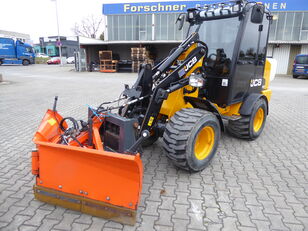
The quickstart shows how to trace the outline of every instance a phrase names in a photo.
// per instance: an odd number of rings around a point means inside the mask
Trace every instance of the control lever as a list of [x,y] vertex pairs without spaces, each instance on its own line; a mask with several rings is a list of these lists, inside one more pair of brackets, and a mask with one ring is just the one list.
[[55,96],[53,107],[53,111],[56,112],[57,103],[58,99],[58,96]]

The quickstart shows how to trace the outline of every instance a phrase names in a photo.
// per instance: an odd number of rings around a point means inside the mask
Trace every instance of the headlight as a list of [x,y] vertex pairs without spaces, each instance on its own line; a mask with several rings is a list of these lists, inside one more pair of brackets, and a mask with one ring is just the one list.
[[199,88],[204,86],[205,82],[204,77],[203,79],[202,75],[198,75],[194,73],[192,73],[189,78],[189,84],[190,86]]

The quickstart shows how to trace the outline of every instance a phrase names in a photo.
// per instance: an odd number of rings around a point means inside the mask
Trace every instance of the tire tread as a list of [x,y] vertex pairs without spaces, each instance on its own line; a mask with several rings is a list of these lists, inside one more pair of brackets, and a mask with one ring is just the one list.
[[166,127],[163,137],[163,147],[166,154],[169,159],[178,167],[189,171],[192,170],[189,166],[185,155],[186,151],[187,144],[188,138],[189,140],[190,133],[193,128],[198,121],[208,114],[212,115],[212,113],[204,110],[193,108],[188,109],[183,109],[175,113],[175,114],[169,121]]

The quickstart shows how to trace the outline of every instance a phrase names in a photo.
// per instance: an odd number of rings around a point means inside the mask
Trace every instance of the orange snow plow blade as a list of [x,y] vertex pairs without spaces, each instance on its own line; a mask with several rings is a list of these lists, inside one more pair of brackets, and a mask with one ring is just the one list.
[[57,138],[57,129],[49,126],[56,126],[52,119],[59,120],[63,117],[55,112],[49,110],[46,114],[35,136],[34,141],[38,149],[32,152],[32,172],[36,177],[36,183],[34,187],[35,198],[44,202],[61,206],[93,215],[113,220],[125,224],[135,225],[136,215],[142,184],[142,174],[143,176],[142,163],[139,154],[133,155],[104,151],[98,131],[93,124],[93,137],[95,148],[82,147],[71,145],[65,145],[54,142]]

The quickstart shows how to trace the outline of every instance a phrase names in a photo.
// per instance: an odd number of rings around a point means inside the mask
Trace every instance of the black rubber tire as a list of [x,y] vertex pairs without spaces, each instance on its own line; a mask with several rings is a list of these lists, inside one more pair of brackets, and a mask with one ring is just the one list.
[[[233,136],[241,139],[254,140],[258,138],[261,134],[264,128],[266,121],[267,113],[268,115],[267,103],[264,98],[260,98],[255,104],[253,107],[252,114],[249,116],[242,116],[242,118],[238,120],[233,121],[229,120],[227,128],[228,132]],[[264,117],[262,125],[260,129],[256,132],[254,131],[253,124],[256,114],[260,107],[263,109],[264,113]]]
[[296,75],[293,75],[293,78],[298,78],[300,76]]
[[[213,113],[199,109],[191,108],[189,109],[183,109],[175,113],[175,114],[168,122],[165,129],[163,137],[163,147],[165,151],[167,156],[173,163],[173,164],[182,169],[194,172],[200,171],[207,167],[215,155],[217,150],[221,134],[220,124],[217,118]],[[194,149],[195,143],[197,136],[202,129],[209,126],[213,129],[214,133],[214,143],[212,148],[210,152],[207,157],[202,160],[196,158]]]
[[25,58],[22,62],[22,65],[27,66],[30,64],[30,61],[26,59]]

